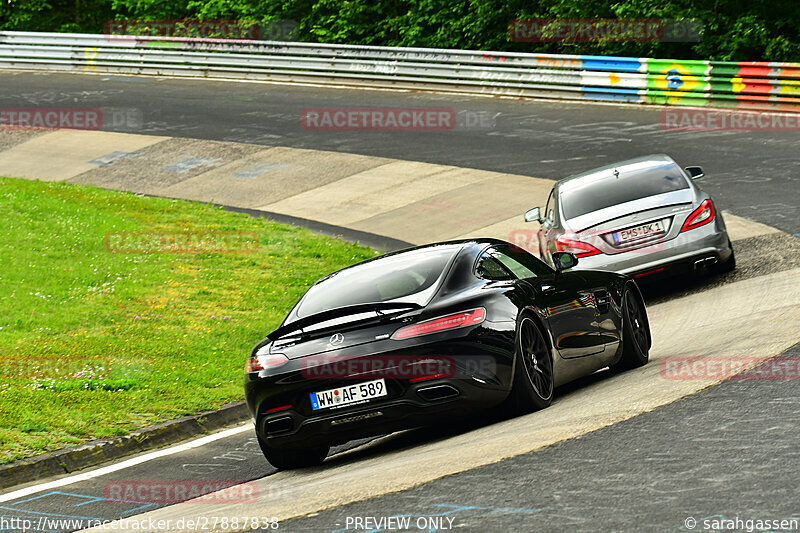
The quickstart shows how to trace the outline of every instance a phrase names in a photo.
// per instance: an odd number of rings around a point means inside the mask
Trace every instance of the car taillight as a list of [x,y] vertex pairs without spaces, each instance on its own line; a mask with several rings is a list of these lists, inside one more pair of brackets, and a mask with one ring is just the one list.
[[472,310],[445,316],[429,320],[401,328],[395,331],[391,338],[396,340],[400,340],[447,330],[475,325],[485,321],[485,309],[481,307]]
[[438,374],[434,374],[417,377],[410,379],[409,378],[409,382],[417,382],[426,380],[435,379],[441,377],[448,377],[448,373],[436,373]]
[[568,252],[573,254],[578,258],[586,257],[601,254],[602,252],[590,244],[584,242],[567,239],[563,237],[558,237],[556,241],[557,250],[563,252]]
[[710,200],[707,199],[702,202],[700,206],[688,216],[682,227],[681,232],[693,229],[704,225],[712,221],[715,215],[713,204]]
[[282,354],[261,354],[257,353],[249,358],[245,366],[245,372],[248,373],[268,369],[277,368],[289,362],[288,358]]
[[291,403],[290,405],[285,405],[271,408],[264,411],[264,414],[267,414],[281,411],[286,410],[292,407]]

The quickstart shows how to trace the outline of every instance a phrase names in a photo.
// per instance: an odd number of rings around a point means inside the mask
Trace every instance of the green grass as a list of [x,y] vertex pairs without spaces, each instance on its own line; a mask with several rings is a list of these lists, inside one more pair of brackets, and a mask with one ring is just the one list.
[[[253,345],[276,327],[306,288],[323,274],[375,255],[373,250],[305,230],[189,202],[152,198],[82,186],[0,178],[0,453],[0,464],[97,438],[123,434],[146,425],[213,408],[242,398],[242,366]],[[110,253],[103,242],[107,233],[121,231],[152,232],[211,231],[246,231],[258,234],[258,250],[251,254]]]

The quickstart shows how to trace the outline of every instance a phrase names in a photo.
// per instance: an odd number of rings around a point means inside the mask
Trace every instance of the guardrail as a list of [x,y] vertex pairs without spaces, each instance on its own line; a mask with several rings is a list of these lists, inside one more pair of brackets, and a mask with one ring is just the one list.
[[33,69],[243,79],[418,90],[430,90],[506,96],[615,101],[620,102],[800,111],[800,63],[732,62],[498,52],[322,44],[314,43],[50,33],[0,32],[0,69]]

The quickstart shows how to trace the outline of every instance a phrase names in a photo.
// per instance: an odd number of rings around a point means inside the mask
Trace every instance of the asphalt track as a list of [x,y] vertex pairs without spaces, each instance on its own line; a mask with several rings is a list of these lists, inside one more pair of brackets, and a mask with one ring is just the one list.
[[[701,355],[715,359],[747,358],[782,353],[796,343],[796,325],[800,320],[800,291],[795,290],[799,268],[722,285],[651,306],[654,344],[650,365],[615,376],[600,372],[571,387],[557,391],[556,401],[548,409],[518,418],[490,423],[462,423],[451,427],[397,434],[373,441],[367,445],[332,458],[319,467],[293,472],[279,472],[255,482],[262,496],[255,502],[243,505],[227,502],[188,502],[147,512],[136,519],[175,524],[184,517],[203,517],[216,520],[245,516],[253,517],[274,516],[283,523],[302,516],[315,517],[319,512],[380,495],[409,491],[418,486],[552,446],[628,420],[718,383],[709,375],[675,379],[663,373],[670,358]],[[789,450],[795,446],[793,433],[771,432],[768,443],[752,442],[751,451],[759,456],[778,448]],[[644,465],[634,476],[620,472],[610,489],[647,482],[648,471]],[[708,481],[696,470],[689,470],[683,478],[686,490]],[[382,506],[380,499],[369,515],[386,516],[398,512]],[[655,454],[645,434],[631,438]],[[780,490],[793,490],[795,479],[787,475]],[[776,315],[785,321],[767,329],[762,325]],[[748,414],[735,411],[729,415],[747,422]],[[767,404],[764,416],[782,415]],[[522,522],[517,523],[525,531],[538,531]],[[462,487],[446,497],[454,497],[469,488]],[[537,475],[513,470],[511,476]],[[694,458],[699,462],[710,460],[704,454]],[[535,483],[527,483],[528,490],[537,491]],[[419,510],[420,514],[430,513],[429,506]],[[328,524],[331,530],[337,529],[335,521]],[[705,453],[715,453],[713,448],[705,447]],[[507,507],[501,500],[494,507]],[[720,507],[727,502],[715,500]],[[768,382],[759,380],[754,386]]]
[[[667,152],[683,165],[702,165],[707,172],[702,186],[716,198],[723,209],[792,234],[800,234],[800,135],[796,132],[687,132],[665,131],[660,122],[663,108],[628,105],[570,104],[555,102],[385,91],[358,91],[273,84],[100,75],[1,72],[0,77],[0,108],[44,106],[54,107],[79,106],[131,111],[134,119],[109,128],[132,133],[216,140],[332,151],[464,167],[553,179],[612,162],[649,153]],[[303,130],[300,118],[303,109],[311,107],[345,107],[349,106],[452,107],[462,125],[451,131],[431,132],[324,132]]]
[[[718,527],[702,527],[705,522],[740,519],[740,526],[732,529],[742,531],[759,520],[800,520],[797,481],[800,477],[800,450],[795,444],[800,438],[800,383],[796,380],[754,381],[728,381],[648,413],[549,448],[443,478],[406,491],[359,502],[280,524],[283,530],[301,532],[386,531],[385,527],[356,528],[357,521],[392,516],[411,518],[411,530],[424,531],[432,516],[453,519],[439,528],[467,532],[504,531],[663,531],[722,530]],[[787,361],[800,357],[800,344],[778,357]],[[778,532],[780,528],[759,528]]]
[[[196,484],[199,491],[205,483],[230,485],[243,484],[274,474],[276,470],[264,460],[250,423],[245,423],[229,432],[234,434],[176,454],[152,459],[117,471],[78,481],[58,485],[72,480],[76,476],[62,476],[50,480],[12,488],[22,494],[10,500],[8,492],[0,497],[0,515],[7,520],[30,520],[39,525],[39,519],[90,520],[112,520],[128,517],[166,505],[171,500],[136,502],[124,498],[124,490],[138,482],[150,480],[169,480]],[[362,439],[331,449],[331,457],[367,443],[373,439]],[[82,528],[77,526],[88,522],[75,522],[73,526],[68,523],[42,528],[51,531],[74,531]],[[137,462],[152,454],[147,453],[130,458],[131,462]],[[104,469],[100,467],[80,473],[91,475]],[[44,490],[38,490],[43,482],[55,485]],[[0,531],[16,531],[19,529],[0,527]],[[253,495],[260,496],[256,488]]]
[[[800,233],[797,135],[789,133],[730,134],[664,133],[658,124],[660,109],[492,99],[368,91],[360,92],[274,85],[138,78],[4,73],[0,76],[0,107],[83,105],[135,109],[142,112],[143,122],[129,132],[320,149],[507,172],[553,179],[600,164],[648,152],[668,152],[684,164],[702,164],[708,175],[703,185],[725,209],[794,234]],[[469,530],[561,530],[559,524],[574,530],[679,530],[685,517],[679,512],[699,488],[710,483],[732,488],[761,479],[762,498],[747,499],[751,493],[740,491],[741,500],[726,498],[724,491],[712,491],[696,513],[781,518],[798,510],[771,503],[773,498],[796,501],[797,470],[787,466],[779,473],[772,456],[790,464],[796,435],[786,390],[797,382],[772,382],[728,383],[571,441],[445,477],[405,491],[282,523],[280,531],[331,531],[343,526],[347,516],[448,515]],[[57,516],[119,518],[155,508],[101,501],[105,483],[114,480],[163,479],[256,480],[273,472],[253,447],[252,435],[244,433],[206,446],[103,477],[1,502],[3,516]],[[494,126],[435,133],[322,133],[302,130],[298,117],[303,107],[339,105],[446,106],[474,113],[491,113]],[[460,445],[493,431],[494,426],[480,426],[392,436],[333,460],[330,472],[359,468],[359,462],[415,454],[418,449],[455,438]],[[705,442],[697,427],[705,411],[708,432],[728,428],[739,440],[751,437],[737,450],[754,455],[757,465],[737,476],[724,475],[733,458],[713,455],[716,449],[694,444]],[[686,462],[708,466],[687,468],[675,477],[663,472],[671,463],[661,463],[657,480],[636,462],[659,466],[663,448],[680,449]],[[644,498],[668,492],[669,484],[685,493],[687,500],[662,500],[660,513]],[[596,393],[597,387],[625,389],[626,383],[600,376],[581,383]],[[749,266],[756,277],[770,273],[769,262],[751,254]],[[736,404],[740,396],[747,405],[757,405],[761,427],[751,421],[755,413]],[[561,391],[565,400],[581,395],[582,388]],[[681,287],[667,290],[664,300],[683,294]],[[709,289],[711,284],[685,288],[688,294]],[[797,285],[783,284],[784,291],[796,298]],[[683,428],[683,433],[664,433],[664,426]],[[762,315],[768,315],[770,301],[760,302]],[[681,435],[692,441],[681,448]],[[798,319],[790,309],[785,318]],[[681,312],[674,304],[668,314]],[[762,429],[770,439],[759,439]],[[724,413],[728,425],[719,422]]]

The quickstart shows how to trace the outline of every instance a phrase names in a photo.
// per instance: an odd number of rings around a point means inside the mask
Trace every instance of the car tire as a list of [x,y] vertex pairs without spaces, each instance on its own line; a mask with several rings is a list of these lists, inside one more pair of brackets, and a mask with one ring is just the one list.
[[530,316],[523,315],[520,319],[515,338],[515,365],[511,392],[503,407],[504,411],[513,415],[517,415],[543,409],[551,404],[554,392],[554,383],[552,355],[542,330]]
[[633,289],[625,288],[622,299],[622,320],[623,324],[622,339],[622,352],[619,361],[610,367],[614,371],[623,371],[643,366],[649,361],[649,350],[651,343],[651,337],[644,304]]
[[736,266],[736,262],[735,253],[731,242],[729,238],[728,245],[731,250],[731,254],[728,260],[724,263],[718,264],[717,272],[722,274],[729,273],[735,270]]
[[276,468],[280,470],[288,470],[318,465],[324,461],[331,447],[308,449],[280,449],[271,447],[259,436],[258,441],[263,454],[269,463]]

